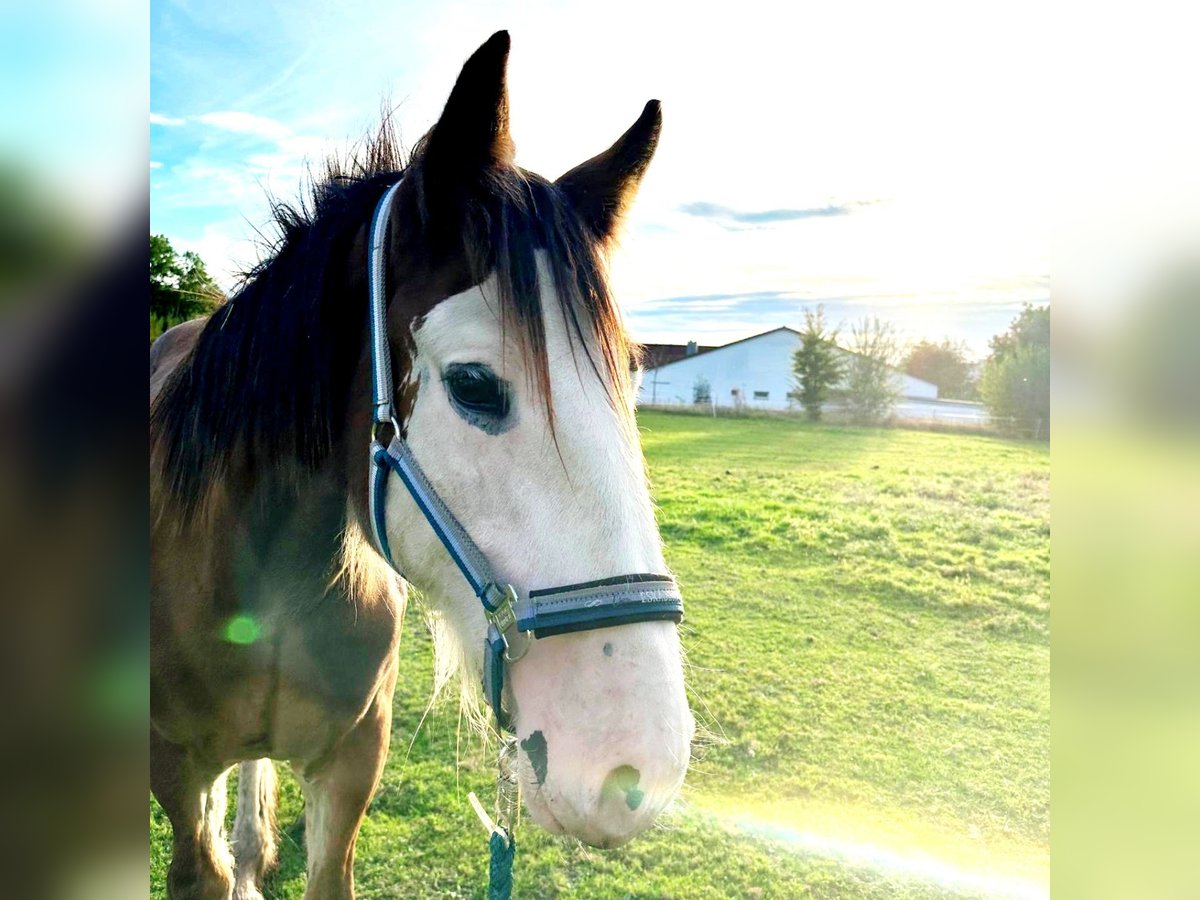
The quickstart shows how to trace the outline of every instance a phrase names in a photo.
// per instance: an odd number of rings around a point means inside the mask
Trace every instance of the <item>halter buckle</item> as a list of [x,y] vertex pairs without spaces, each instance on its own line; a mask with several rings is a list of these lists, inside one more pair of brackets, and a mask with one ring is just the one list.
[[483,605],[488,621],[495,625],[503,633],[516,623],[515,605],[518,599],[515,589],[511,584],[501,586],[493,582],[486,585],[480,595],[480,600]]
[[493,583],[487,586],[480,597],[487,621],[494,626],[503,641],[504,649],[503,657],[506,662],[512,663],[524,656],[530,641],[518,630],[515,608],[518,599],[515,589],[511,584],[503,586]]

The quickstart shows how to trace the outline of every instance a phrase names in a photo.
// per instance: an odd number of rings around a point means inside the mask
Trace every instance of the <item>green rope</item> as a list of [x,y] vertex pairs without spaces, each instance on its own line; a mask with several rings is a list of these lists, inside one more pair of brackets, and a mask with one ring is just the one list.
[[507,840],[498,832],[493,832],[490,838],[490,848],[489,883],[487,900],[511,900],[513,877],[513,865],[515,853],[515,842],[510,834]]

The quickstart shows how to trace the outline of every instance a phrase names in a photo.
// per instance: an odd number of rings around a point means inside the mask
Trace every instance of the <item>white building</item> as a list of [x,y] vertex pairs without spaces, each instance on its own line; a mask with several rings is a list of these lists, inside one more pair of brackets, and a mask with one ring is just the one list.
[[[783,410],[796,405],[787,396],[794,391],[793,357],[801,342],[801,333],[785,326],[644,371],[638,399],[639,405],[693,405],[697,380],[706,380],[713,400],[718,407],[743,406],[766,409]],[[895,370],[894,377],[904,406],[907,401],[922,402],[937,401],[937,386]]]

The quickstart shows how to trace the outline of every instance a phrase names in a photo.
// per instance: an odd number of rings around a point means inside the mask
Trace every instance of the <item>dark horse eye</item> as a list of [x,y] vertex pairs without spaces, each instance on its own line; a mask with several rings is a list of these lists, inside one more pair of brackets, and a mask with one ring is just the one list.
[[485,365],[476,363],[449,365],[443,373],[443,381],[452,403],[460,414],[468,421],[490,433],[499,433],[492,426],[497,425],[508,416],[510,409],[510,392],[507,384]]

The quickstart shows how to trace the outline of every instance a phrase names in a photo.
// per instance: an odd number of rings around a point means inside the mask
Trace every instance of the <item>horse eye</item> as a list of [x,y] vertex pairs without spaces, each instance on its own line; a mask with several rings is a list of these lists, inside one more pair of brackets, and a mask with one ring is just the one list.
[[453,404],[463,413],[473,414],[469,417],[482,416],[495,420],[503,419],[508,415],[510,403],[508,386],[490,368],[481,364],[455,364],[447,368],[443,375],[443,381]]

